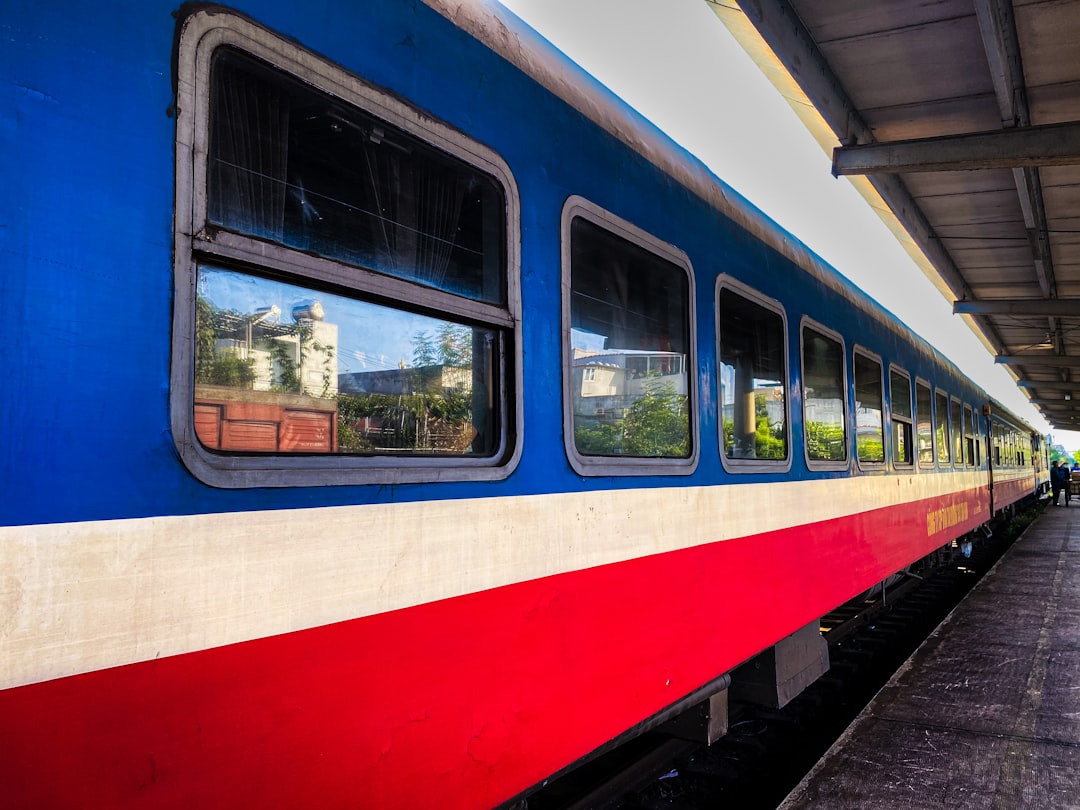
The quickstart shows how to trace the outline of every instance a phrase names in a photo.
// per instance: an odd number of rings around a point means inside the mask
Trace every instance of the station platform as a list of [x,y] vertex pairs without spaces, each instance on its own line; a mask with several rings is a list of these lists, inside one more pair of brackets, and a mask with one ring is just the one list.
[[1074,499],[1069,507],[1049,505],[967,597],[922,645],[780,806],[781,810],[849,810],[903,808],[992,808],[996,810],[1080,808],[1080,502]]

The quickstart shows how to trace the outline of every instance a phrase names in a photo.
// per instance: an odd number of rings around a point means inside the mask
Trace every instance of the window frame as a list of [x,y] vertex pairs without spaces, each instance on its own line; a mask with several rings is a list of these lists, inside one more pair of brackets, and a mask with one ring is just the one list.
[[[950,409],[948,392],[940,388],[934,388],[934,412],[935,418],[934,422],[935,438],[935,460],[939,469],[950,468],[953,462],[952,451],[952,435],[950,429]],[[943,435],[938,435],[939,427],[943,428]],[[940,408],[941,400],[944,400],[944,409]],[[940,422],[943,417],[944,422]],[[943,409],[944,413],[940,413]]]
[[986,461],[984,458],[984,446],[985,438],[983,432],[983,428],[984,410],[978,405],[973,405],[973,427],[975,446],[975,454],[976,468],[980,470],[985,468]]
[[[889,431],[889,457],[892,468],[906,471],[914,468],[917,460],[916,417],[917,412],[915,399],[913,395],[912,379],[910,373],[894,363],[890,363],[888,369],[889,378],[888,419],[890,426],[898,421],[901,425],[906,425],[908,431],[907,438],[910,451],[910,461],[902,461],[897,459],[897,452],[892,430]],[[898,415],[893,408],[893,378],[894,374],[906,380],[909,407],[911,412],[910,416]]]
[[[176,56],[177,85],[174,225],[174,302],[170,399],[172,431],[182,461],[197,478],[212,486],[224,488],[315,486],[505,479],[520,462],[522,411],[520,268],[520,197],[508,164],[496,152],[336,64],[237,14],[216,9],[195,11],[181,23]],[[495,453],[481,458],[336,454],[309,455],[218,453],[205,448],[194,433],[194,344],[196,283],[199,265],[219,267],[259,277],[280,278],[316,292],[324,290],[413,312],[439,314],[462,323],[493,329],[500,338],[495,360],[498,434]],[[237,49],[319,90],[377,117],[493,178],[505,193],[505,305],[474,300],[329,258],[321,257],[211,224],[207,183],[212,86],[210,72],[214,54],[223,46]]]
[[[914,417],[916,437],[915,454],[915,462],[918,469],[931,471],[936,469],[937,460],[936,449],[936,436],[934,414],[934,389],[930,381],[920,377],[915,377],[915,397]],[[931,459],[929,463],[923,463],[919,453],[919,429],[920,411],[918,403],[920,388],[926,391],[930,408],[930,412],[927,415],[930,427],[930,453]]]
[[968,403],[964,403],[964,436],[965,466],[974,468],[978,466],[976,463],[976,442],[975,419],[975,409]]
[[[714,296],[715,333],[717,350],[716,354],[717,394],[717,434],[721,463],[725,471],[731,473],[769,473],[786,472],[791,469],[793,457],[792,444],[791,369],[788,323],[786,312],[781,302],[767,296],[727,274],[721,274],[717,279]],[[785,394],[785,438],[787,450],[785,459],[759,459],[731,458],[726,454],[723,431],[723,404],[720,398],[721,387],[719,378],[720,370],[720,342],[722,338],[720,324],[720,294],[725,289],[730,290],[755,304],[778,315],[781,321],[784,352],[783,367]]]
[[[605,476],[690,475],[696,470],[700,455],[699,381],[697,367],[697,335],[695,274],[689,256],[682,250],[581,196],[572,195],[563,204],[560,232],[561,280],[561,355],[563,434],[565,452],[572,469],[581,476]],[[690,453],[685,458],[663,457],[587,455],[578,451],[575,439],[573,415],[573,377],[569,359],[572,350],[571,319],[572,273],[571,227],[575,219],[580,218],[684,270],[687,281],[687,347],[686,366]]]
[[859,457],[858,424],[857,407],[853,407],[852,416],[854,430],[855,460],[859,468],[863,470],[880,470],[886,468],[890,455],[886,427],[887,403],[884,385],[884,364],[881,356],[858,344],[854,344],[852,351],[852,375],[853,379],[852,390],[853,397],[857,394],[858,376],[855,368],[856,358],[860,356],[864,359],[876,364],[878,371],[878,386],[881,403],[879,426],[882,442],[882,459],[878,461],[864,461]]
[[[799,394],[802,401],[801,420],[803,453],[808,469],[818,471],[845,471],[850,469],[853,459],[849,401],[851,397],[846,342],[840,333],[807,316],[803,316],[800,321],[799,330]],[[805,352],[804,334],[807,329],[811,329],[840,344],[842,374],[840,398],[843,410],[841,423],[844,430],[844,439],[845,459],[836,461],[810,458],[807,438]]]
[[950,442],[952,446],[952,462],[954,467],[962,469],[966,466],[965,441],[965,429],[963,421],[964,410],[962,401],[958,396],[952,395],[949,400],[950,432]]

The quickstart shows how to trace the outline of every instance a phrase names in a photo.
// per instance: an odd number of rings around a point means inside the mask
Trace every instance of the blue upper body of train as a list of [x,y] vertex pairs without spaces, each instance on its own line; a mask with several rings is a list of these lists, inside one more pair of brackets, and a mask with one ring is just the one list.
[[[745,215],[737,222],[425,4],[414,2],[237,2],[234,10],[385,94],[493,152],[508,170],[520,217],[507,225],[507,311],[521,321],[506,327],[499,371],[502,378],[501,454],[486,479],[441,480],[438,473],[360,483],[261,486],[257,476],[227,487],[192,472],[175,437],[175,362],[191,357],[176,347],[193,339],[175,326],[176,188],[183,161],[178,161],[178,83],[178,8],[170,2],[124,2],[109,6],[28,4],[3,14],[0,56],[0,278],[4,307],[0,333],[8,373],[0,397],[4,428],[0,442],[0,525],[20,525],[181,514],[693,484],[702,485],[893,473],[894,463],[859,465],[854,447],[856,399],[851,351],[858,345],[879,362],[887,381],[890,367],[945,391],[978,413],[987,397],[940,355],[776,228],[673,143],[664,145],[668,158],[716,185],[716,193]],[[563,298],[567,200],[576,200],[677,250],[689,263],[691,450],[683,467],[592,473],[572,465],[565,440],[567,362]],[[789,458],[784,464],[742,471],[723,465],[716,311],[719,278],[783,308]],[[843,464],[821,467],[808,463],[804,447],[800,354],[804,323],[817,324],[844,341],[848,445]],[[627,126],[657,144],[665,140],[637,115],[624,110]],[[612,96],[581,73],[582,94],[617,109]],[[307,285],[316,293],[331,287],[322,280]]]

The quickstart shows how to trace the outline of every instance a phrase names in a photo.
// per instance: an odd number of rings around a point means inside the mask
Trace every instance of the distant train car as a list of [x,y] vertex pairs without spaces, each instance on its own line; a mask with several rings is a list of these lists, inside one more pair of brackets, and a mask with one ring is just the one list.
[[[0,76],[0,221],[7,369],[0,443],[0,794],[6,807],[486,807],[512,801],[615,741],[694,711],[721,714],[728,688],[782,704],[827,668],[818,617],[937,549],[977,530],[1043,485],[1031,432],[935,351],[497,5],[480,0],[259,2],[226,7],[145,0],[109,6],[30,4],[5,20]],[[739,665],[768,655],[765,681]]]

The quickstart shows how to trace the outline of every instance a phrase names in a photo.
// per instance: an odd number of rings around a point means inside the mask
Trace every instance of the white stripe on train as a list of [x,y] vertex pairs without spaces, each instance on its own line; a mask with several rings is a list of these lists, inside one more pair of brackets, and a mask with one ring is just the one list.
[[329,624],[532,579],[860,513],[868,503],[876,509],[985,488],[985,473],[969,471],[942,474],[858,476],[854,478],[609,491],[168,517],[0,528],[0,689]]

